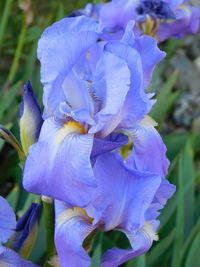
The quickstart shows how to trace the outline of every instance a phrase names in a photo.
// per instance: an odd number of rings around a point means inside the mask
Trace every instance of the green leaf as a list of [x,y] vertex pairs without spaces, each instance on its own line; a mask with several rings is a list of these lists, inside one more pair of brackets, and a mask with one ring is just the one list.
[[0,118],[2,119],[4,115],[4,113],[10,109],[11,108],[14,101],[16,97],[16,95],[20,87],[21,83],[22,82],[19,82],[15,83],[12,87],[5,89],[5,92],[4,90],[2,97],[1,95],[0,110]]
[[92,262],[90,267],[95,267],[100,266],[102,253],[104,252],[102,252],[102,248],[103,234],[104,236],[103,232],[99,232],[96,236],[93,241],[93,247]]
[[165,47],[165,50],[167,54],[167,58],[170,58],[174,52],[175,52],[177,48],[183,45],[183,39],[171,39],[170,37],[169,41],[168,39]]
[[22,209],[18,211],[18,216],[20,217],[27,211],[31,204],[36,202],[39,203],[40,201],[40,196],[38,195],[33,194],[29,193],[28,196],[25,194],[24,201],[25,204],[24,204]]
[[185,243],[183,248],[181,252],[182,255],[181,259],[182,257],[182,261],[183,261],[189,249],[190,248],[193,241],[200,231],[200,218],[199,218],[196,224],[193,228]]
[[174,237],[174,230],[172,230],[167,236],[159,241],[158,241],[157,245],[154,246],[147,254],[147,260],[148,266],[153,266],[151,267],[157,266],[156,264],[159,259],[160,261],[160,259],[164,254],[170,246],[172,244]]
[[33,262],[38,262],[42,256],[43,256],[46,251],[46,244],[45,231],[44,220],[44,216],[42,213],[42,215],[39,222],[38,230],[38,234],[36,240],[36,242],[30,256],[30,260]]
[[100,266],[101,261],[102,249],[101,242],[99,242],[99,243],[95,249],[92,257],[92,262],[90,267],[95,267]]
[[189,251],[185,266],[186,267],[192,267],[199,266],[199,259],[200,243],[200,232],[199,232],[193,242],[190,250]]
[[6,198],[8,202],[14,210],[16,209],[19,196],[19,186],[17,185],[15,185],[11,192],[10,192]]
[[146,267],[146,257],[145,255],[141,255],[141,256],[135,258],[129,261],[126,265],[126,267]]
[[184,214],[185,227],[184,234],[184,239],[188,236],[194,225],[194,217],[195,197],[195,173],[193,161],[193,151],[191,141],[191,139],[189,139],[186,145],[183,155],[182,163],[183,173],[183,178],[184,188],[186,188],[186,190],[184,198],[184,209],[185,207]]
[[0,30],[0,49],[3,42],[6,31],[6,27],[9,20],[11,8],[13,3],[13,0],[7,0],[6,2],[5,0],[4,6],[3,15],[1,15]]
[[191,140],[189,139],[185,147],[183,152],[181,154],[178,166],[178,179],[177,206],[176,223],[176,227],[174,245],[173,257],[172,262],[172,267],[179,267],[181,263],[181,252],[183,248],[183,244],[184,240],[188,235],[192,229],[194,222],[194,198],[195,182],[195,178],[193,162],[193,153],[191,144]]
[[188,139],[189,135],[188,133],[182,133],[174,134],[175,133],[167,135],[166,136],[162,136],[165,144],[166,144],[167,148],[167,155],[171,162],[172,161],[173,161],[177,155],[178,154],[181,152],[186,143]]
[[155,120],[159,123],[162,123],[165,119],[175,102],[179,96],[179,92],[172,92],[172,90],[176,82],[178,77],[178,73],[176,71],[162,87],[159,91],[156,98],[157,100],[150,113],[150,114],[153,118]]

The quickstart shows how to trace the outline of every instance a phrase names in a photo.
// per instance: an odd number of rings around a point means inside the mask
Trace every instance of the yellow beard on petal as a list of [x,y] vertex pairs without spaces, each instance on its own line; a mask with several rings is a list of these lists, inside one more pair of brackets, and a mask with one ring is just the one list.
[[154,241],[158,241],[159,239],[158,234],[154,231],[152,223],[151,223],[147,221],[145,221],[145,223],[142,229],[142,231],[148,239],[151,244]]
[[157,20],[153,20],[148,14],[146,20],[144,23],[140,24],[139,23],[139,27],[144,33],[145,34],[150,36],[157,40],[158,40],[156,32],[160,22],[157,18]]
[[77,122],[71,121],[69,122],[64,124],[63,127],[66,131],[75,131],[75,133],[80,134],[85,134],[85,130],[83,126]]
[[80,135],[86,134],[84,127],[80,124],[77,122],[71,121],[66,123],[64,123],[62,128],[59,129],[57,135],[55,139],[55,144],[57,145],[61,144],[64,139],[69,135],[79,134]]
[[64,210],[64,211],[60,213],[56,220],[56,223],[61,224],[75,217],[81,217],[85,219],[90,223],[92,223],[93,220],[94,219],[88,216],[86,211],[82,208],[78,207],[74,207],[74,208]]

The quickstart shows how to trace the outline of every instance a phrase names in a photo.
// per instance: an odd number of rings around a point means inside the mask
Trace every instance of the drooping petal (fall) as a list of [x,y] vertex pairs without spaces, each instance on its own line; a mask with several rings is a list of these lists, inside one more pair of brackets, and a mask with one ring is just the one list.
[[113,248],[109,250],[103,254],[101,267],[108,267],[119,266],[125,262],[136,257],[141,255],[147,252],[150,248],[151,247],[154,240],[156,241],[159,239],[153,229],[153,227],[151,223],[145,222],[144,226],[139,229],[138,231],[132,232],[126,230],[122,230],[123,233],[125,233],[131,245],[132,249],[130,249],[124,250],[126,249]]
[[90,267],[91,260],[89,256],[83,247],[83,243],[86,237],[94,231],[95,227],[91,223],[90,219],[84,210],[80,208],[71,208],[63,203],[57,201],[55,202],[56,216],[55,241],[55,243],[59,258],[61,266],[79,267],[77,266]]
[[132,167],[137,169],[141,171],[148,171],[153,173],[157,173],[163,177],[167,175],[168,168],[169,166],[169,162],[166,156],[166,147],[163,142],[161,137],[154,127],[157,125],[150,117],[146,117],[139,125],[130,131],[131,136],[133,141],[133,149],[131,154],[129,157],[128,162]]
[[38,142],[30,147],[29,154],[25,163],[23,179],[23,184],[26,190],[33,193],[45,195],[61,200],[62,200],[75,206],[83,206],[87,204],[90,199],[95,183],[92,168],[90,161],[90,156],[93,144],[93,136],[90,134],[85,134],[84,127],[75,122],[69,122],[63,125],[50,118],[45,121],[42,127],[40,136]]
[[161,181],[159,175],[146,172],[141,172],[136,170],[132,170],[126,167],[122,159],[115,153],[110,152],[99,156],[96,161],[94,167],[94,174],[97,181],[97,189],[93,199],[91,199],[91,204],[92,208],[87,208],[88,215],[94,219],[94,223],[103,221],[104,229],[109,230],[117,228],[128,229],[131,231],[140,228],[144,223],[144,215],[149,206],[152,201]]

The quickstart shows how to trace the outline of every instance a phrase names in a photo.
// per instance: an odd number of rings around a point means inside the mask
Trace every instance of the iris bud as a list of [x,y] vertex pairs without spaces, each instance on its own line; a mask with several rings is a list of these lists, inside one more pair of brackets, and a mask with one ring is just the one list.
[[43,121],[41,115],[41,111],[39,106],[34,95],[32,87],[30,82],[28,81],[26,85],[25,83],[24,89],[24,93],[23,100],[21,104],[20,113],[20,137],[23,149],[25,153],[25,155],[28,155],[28,151],[29,147],[37,141]]

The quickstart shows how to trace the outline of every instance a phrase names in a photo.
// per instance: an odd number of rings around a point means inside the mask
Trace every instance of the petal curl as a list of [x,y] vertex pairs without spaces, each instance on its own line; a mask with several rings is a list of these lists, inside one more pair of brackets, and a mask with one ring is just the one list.
[[154,240],[158,240],[157,236],[154,232],[151,224],[147,222],[145,224],[141,229],[134,233],[126,230],[122,230],[123,233],[125,233],[130,242],[132,249],[127,249],[127,250],[115,248],[108,250],[104,255],[103,254],[101,267],[110,267],[119,266],[125,262],[136,257],[141,255],[147,252],[150,248]]
[[79,124],[75,122],[69,122],[66,124],[62,125],[53,119],[47,119],[43,124],[38,142],[30,147],[28,156],[25,165],[23,179],[23,184],[26,190],[38,194],[40,194],[55,198],[69,203],[75,206],[83,206],[87,204],[91,196],[95,182],[90,161],[90,156],[93,143],[93,135],[85,134],[83,127]]

